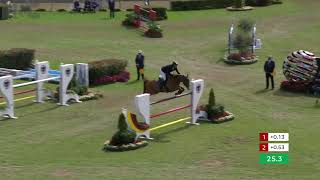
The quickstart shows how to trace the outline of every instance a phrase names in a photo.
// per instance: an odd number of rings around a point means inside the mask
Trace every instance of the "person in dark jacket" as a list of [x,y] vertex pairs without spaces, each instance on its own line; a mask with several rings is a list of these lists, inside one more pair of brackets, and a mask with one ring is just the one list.
[[143,80],[144,78],[144,55],[142,54],[142,50],[139,50],[137,55],[136,56],[135,60],[137,71],[137,80],[140,80],[140,76],[141,76]]
[[115,0],[108,0],[108,3],[110,14],[109,13],[110,18],[114,18],[115,16]]
[[264,66],[264,70],[266,78],[266,89],[270,88],[269,87],[269,79],[271,79],[272,91],[274,88],[274,77],[275,63],[272,59],[272,56],[269,56],[267,61],[265,62]]
[[170,64],[162,67],[160,71],[160,74],[159,78],[161,82],[160,85],[160,89],[166,85],[168,78],[168,77],[172,75],[171,72],[176,71],[179,75],[180,73],[177,68],[178,64],[178,63],[174,61]]

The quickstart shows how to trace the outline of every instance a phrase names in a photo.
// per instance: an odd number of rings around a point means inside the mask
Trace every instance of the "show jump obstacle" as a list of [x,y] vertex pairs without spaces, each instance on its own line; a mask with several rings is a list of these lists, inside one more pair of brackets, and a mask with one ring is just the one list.
[[43,62],[38,62],[35,64],[36,76],[36,81],[27,82],[19,84],[13,84],[14,77],[10,75],[0,77],[0,92],[3,96],[6,103],[6,107],[0,113],[1,116],[12,118],[16,118],[14,115],[14,98],[13,89],[25,86],[32,85],[36,84],[36,98],[35,102],[43,103],[46,98],[53,95],[53,93],[43,88],[44,83],[53,80],[59,80],[59,105],[68,106],[67,102],[72,99],[79,103],[79,96],[75,94],[71,94],[67,93],[67,89],[69,84],[73,77],[74,73],[74,65],[70,64],[60,65],[60,76],[50,77],[48,72],[49,70],[49,62],[45,61]]
[[[251,50],[253,54],[254,53],[256,49],[261,49],[262,44],[261,39],[258,39],[256,35],[256,33],[257,29],[256,24],[255,24],[252,29],[251,35],[252,37],[253,42],[252,40]],[[233,41],[235,37],[234,34],[234,24],[232,24],[229,30],[228,35],[228,53],[230,54],[232,49],[234,49],[235,48],[233,44]]]
[[134,11],[135,13],[138,17],[137,25],[141,28],[146,28],[148,27],[144,26],[142,22],[146,22],[155,21],[156,19],[156,15],[157,17],[156,11],[152,10],[146,10],[140,7],[142,6],[135,4],[134,7]]
[[[155,102],[150,102],[150,94],[143,94],[135,96],[135,105],[137,110],[143,119],[143,124],[146,124],[148,126],[147,128],[143,127],[138,123],[136,115],[130,113],[125,109],[123,109],[123,114],[125,115],[129,130],[135,131],[137,135],[136,138],[143,137],[150,139],[152,139],[150,136],[150,132],[154,130],[158,129],[178,123],[190,119],[188,123],[193,125],[197,125],[198,118],[204,115],[197,111],[197,106],[200,100],[204,87],[204,80],[199,79],[197,80],[191,80],[191,92],[159,100]],[[186,105],[155,114],[150,115],[151,106],[157,104],[182,97],[191,95],[190,103]],[[161,116],[181,110],[186,108],[190,108],[191,112],[190,113],[190,117],[183,118],[166,124],[161,125],[157,127],[149,128],[152,125],[150,120]]]

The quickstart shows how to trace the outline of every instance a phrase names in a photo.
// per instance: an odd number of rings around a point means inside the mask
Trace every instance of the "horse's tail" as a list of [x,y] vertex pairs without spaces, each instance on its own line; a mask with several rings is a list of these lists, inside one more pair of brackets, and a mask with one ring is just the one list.
[[148,80],[145,78],[144,77],[143,88],[143,93],[147,92],[146,91],[146,84]]

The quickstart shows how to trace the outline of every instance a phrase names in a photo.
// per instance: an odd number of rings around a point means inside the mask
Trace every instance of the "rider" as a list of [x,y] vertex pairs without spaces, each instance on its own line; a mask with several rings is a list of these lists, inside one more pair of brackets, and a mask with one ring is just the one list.
[[164,66],[161,68],[159,77],[160,83],[160,89],[161,89],[165,86],[170,75],[172,75],[171,72],[176,71],[179,75],[180,73],[177,68],[178,64],[176,61],[173,61],[171,64]]

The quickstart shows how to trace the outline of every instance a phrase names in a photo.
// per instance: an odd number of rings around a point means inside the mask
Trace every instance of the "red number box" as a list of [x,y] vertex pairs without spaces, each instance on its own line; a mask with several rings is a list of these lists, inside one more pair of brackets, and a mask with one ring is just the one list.
[[261,143],[259,146],[259,151],[264,152],[268,152],[268,143]]
[[268,133],[260,133],[259,135],[260,141],[268,141]]

